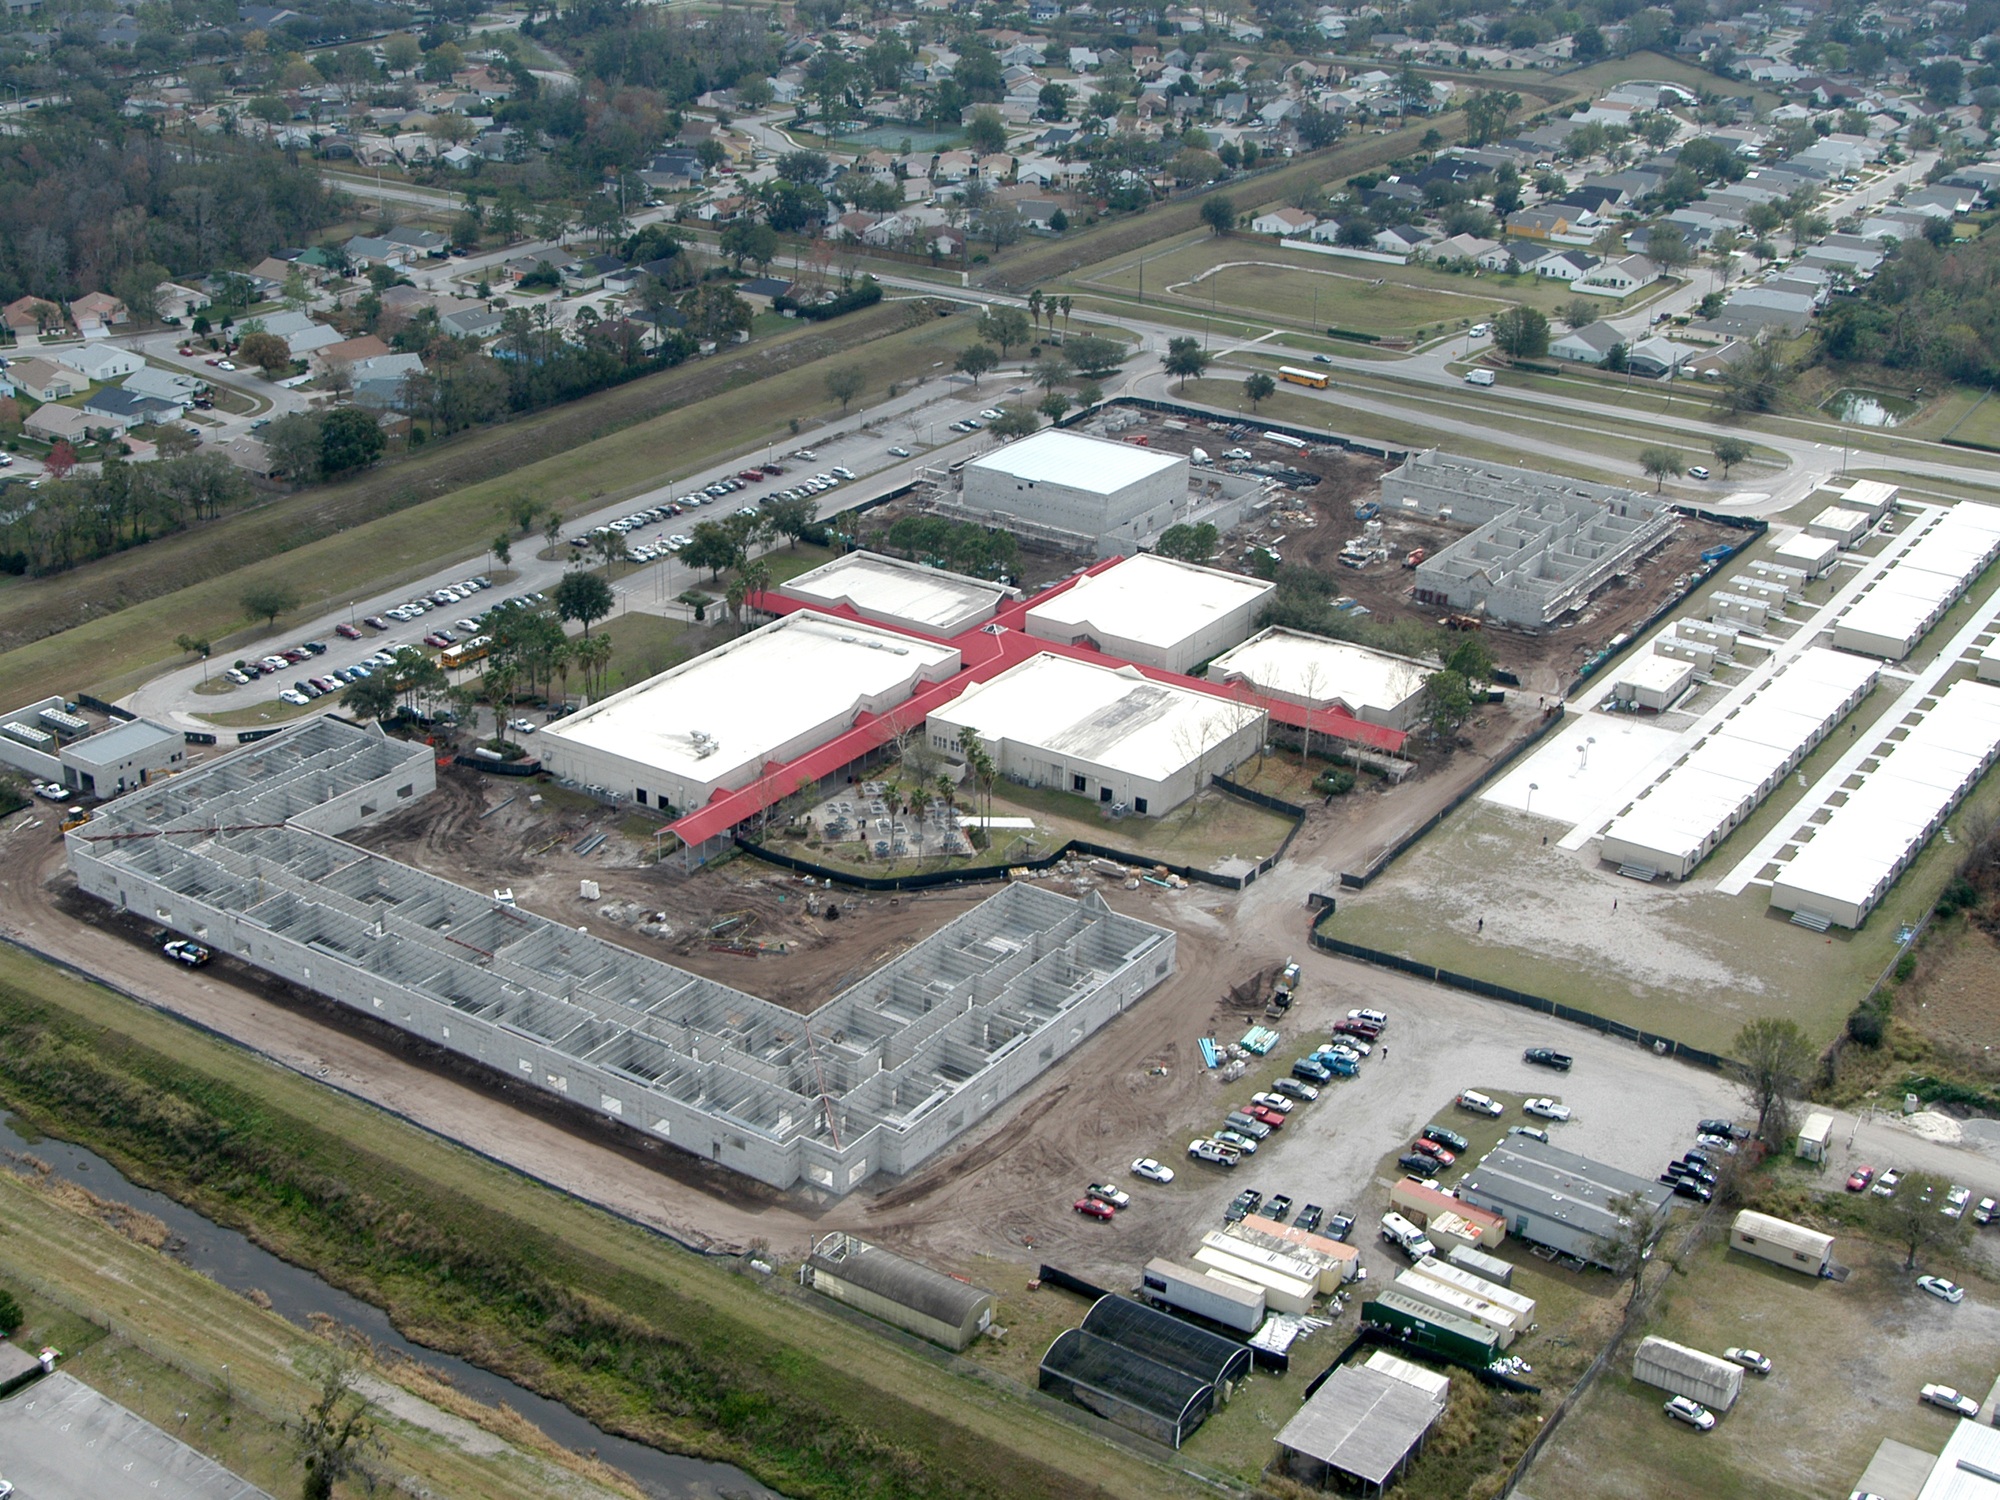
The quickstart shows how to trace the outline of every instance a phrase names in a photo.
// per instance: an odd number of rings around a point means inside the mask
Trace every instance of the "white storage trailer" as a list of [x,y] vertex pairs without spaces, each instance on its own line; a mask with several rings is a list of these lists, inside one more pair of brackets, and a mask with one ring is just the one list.
[[1508,1347],[1519,1332],[1520,1320],[1513,1311],[1425,1276],[1418,1275],[1413,1270],[1399,1273],[1395,1282],[1395,1290],[1410,1298],[1452,1315],[1479,1323],[1494,1331],[1500,1349]]
[[1729,1410],[1740,1393],[1744,1372],[1742,1367],[1718,1357],[1656,1337],[1646,1337],[1634,1354],[1633,1377],[1644,1383],[1692,1399],[1721,1413]]
[[1267,1313],[1263,1290],[1253,1290],[1158,1257],[1148,1263],[1142,1275],[1142,1294],[1155,1302],[1248,1334],[1260,1327]]
[[1524,1329],[1534,1321],[1536,1308],[1535,1300],[1466,1267],[1450,1264],[1435,1257],[1427,1257],[1412,1268],[1412,1274],[1425,1276],[1511,1310],[1518,1316],[1520,1327]]
[[1317,1280],[1274,1269],[1230,1252],[1204,1245],[1192,1258],[1197,1265],[1263,1289],[1268,1310],[1302,1315],[1312,1312],[1317,1291]]
[[1446,1259],[1451,1264],[1472,1273],[1493,1284],[1503,1287],[1510,1287],[1514,1268],[1510,1262],[1471,1247],[1461,1245],[1452,1247],[1447,1253]]

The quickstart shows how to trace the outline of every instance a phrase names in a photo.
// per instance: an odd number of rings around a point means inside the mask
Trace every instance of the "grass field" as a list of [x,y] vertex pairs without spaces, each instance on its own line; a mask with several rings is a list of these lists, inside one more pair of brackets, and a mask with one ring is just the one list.
[[[797,1500],[831,1497],[1186,1495],[1195,1491],[1180,1475],[1105,1446],[1005,1389],[943,1377],[936,1366],[796,1300],[756,1289],[756,1283],[334,1092],[10,949],[0,959],[0,1098],[36,1127],[88,1143],[134,1180],[170,1193],[386,1309],[400,1327],[554,1396],[605,1426],[662,1447],[742,1463]],[[0,1255],[40,1255],[32,1241],[0,1236]],[[432,1493],[486,1493],[472,1485],[440,1485]],[[235,1336],[226,1320],[214,1319],[211,1338]]]
[[[75,609],[75,596],[104,598],[110,608],[85,609],[82,624],[0,654],[0,696],[17,701],[80,688],[78,662],[88,662],[93,685],[116,692],[128,688],[168,655],[172,638],[183,632],[216,641],[219,653],[288,633],[289,625],[245,630],[240,598],[248,587],[272,582],[298,589],[308,610],[418,577],[453,559],[477,561],[517,497],[575,511],[646,490],[747,445],[786,437],[791,416],[831,414],[820,367],[810,364],[737,384],[643,421],[561,446],[548,456],[425,499],[412,492],[402,506],[394,502],[396,470],[388,471],[390,512],[299,546],[292,537],[296,519],[339,497],[315,491],[230,522],[60,577],[0,591],[0,634],[19,639],[41,608]],[[973,337],[972,319],[931,320],[897,332],[894,313],[879,335],[847,357],[864,370],[868,400],[894,381],[916,379]],[[109,579],[93,572],[100,565],[121,570]],[[441,484],[455,467],[448,461],[435,476]],[[510,439],[518,423],[490,435]]]
[[[1620,1500],[1633,1495],[1698,1495],[1715,1500],[1810,1500],[1851,1491],[1881,1440],[1890,1438],[1936,1452],[1949,1435],[1953,1418],[1917,1403],[1919,1386],[1935,1380],[1983,1397],[1993,1378],[1992,1348],[2000,1320],[1978,1285],[1960,1307],[1944,1305],[1916,1291],[1897,1251],[1850,1235],[1840,1236],[1839,1259],[1855,1271],[1845,1283],[1808,1278],[1728,1249],[1724,1239],[1709,1243],[1668,1277],[1651,1316],[1552,1439],[1526,1477],[1522,1492],[1580,1500]],[[1731,1345],[1754,1347],[1773,1359],[1771,1376],[1745,1375],[1741,1397],[1712,1433],[1697,1433],[1666,1418],[1661,1409],[1667,1393],[1632,1380],[1629,1350],[1647,1333],[1716,1353]]]
[[1981,393],[1976,397],[1962,404],[1953,402],[1956,413],[1949,425],[1940,424],[1944,428],[1936,435],[1960,442],[1973,443],[2000,451],[2000,403],[1993,400],[1990,393]]
[[[63,1369],[275,1495],[296,1494],[300,1472],[294,1442],[285,1427],[307,1400],[308,1391],[294,1361],[314,1341],[306,1333],[154,1249],[107,1226],[79,1193],[0,1171],[0,1279],[21,1294],[27,1319],[15,1339],[29,1349],[49,1343],[67,1352]],[[496,1410],[479,1410],[461,1396],[453,1408],[530,1445],[485,1455],[408,1420],[384,1420],[382,1468],[422,1491],[536,1500],[555,1491],[604,1496],[608,1491],[579,1483],[580,1472],[597,1468]]]

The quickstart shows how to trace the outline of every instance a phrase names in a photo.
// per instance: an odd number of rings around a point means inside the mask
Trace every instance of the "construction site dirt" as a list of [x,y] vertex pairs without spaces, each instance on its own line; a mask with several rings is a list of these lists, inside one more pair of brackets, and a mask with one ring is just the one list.
[[[790,1255],[813,1233],[843,1227],[952,1266],[991,1256],[1024,1261],[1052,1246],[1074,1249],[1081,1267],[1129,1265],[1133,1245],[1080,1236],[1070,1202],[1081,1186],[1149,1154],[1176,1161],[1218,1096],[1194,1043],[1204,1035],[1230,1040],[1262,1015],[1228,1001],[1229,991],[1291,954],[1308,964],[1307,996],[1279,1026],[1303,1036],[1332,1009],[1407,983],[1309,952],[1307,896],[1434,815],[1490,762],[1522,729],[1515,713],[1496,707],[1476,722],[1474,740],[1392,790],[1365,777],[1362,790],[1311,812],[1284,860],[1241,893],[1204,886],[1175,892],[1076,869],[1050,874],[1051,887],[1074,895],[1097,889],[1114,907],[1178,931],[1177,973],[919,1174],[840,1198],[776,1192],[439,1053],[396,1031],[226,959],[190,972],[160,958],[154,930],[75,892],[53,824],[31,808],[0,827],[0,933],[332,1087],[372,1100],[425,1128],[692,1244],[732,1248],[763,1241]],[[987,884],[898,897],[819,889],[843,910],[834,922],[808,916],[804,880],[741,855],[693,874],[649,863],[651,844],[616,810],[551,791],[536,809],[529,788],[446,770],[437,792],[360,835],[370,846],[631,947],[805,1010],[992,892]],[[1177,1190],[1146,1217],[1144,1242],[1167,1254],[1214,1211],[1205,1194]],[[749,913],[762,949],[719,952],[706,935],[716,922]],[[602,916],[613,904],[667,917],[668,938]],[[587,859],[572,851],[591,829],[610,835]],[[598,883],[598,901],[580,898],[584,879]]]

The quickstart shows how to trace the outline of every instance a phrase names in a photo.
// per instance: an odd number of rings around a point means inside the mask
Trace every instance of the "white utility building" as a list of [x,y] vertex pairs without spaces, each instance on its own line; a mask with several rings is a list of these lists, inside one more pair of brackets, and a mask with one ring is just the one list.
[[1099,557],[1134,551],[1140,541],[1174,523],[1189,504],[1190,465],[1188,457],[1051,429],[1004,446],[968,463],[962,472],[962,504],[967,510],[985,514],[1023,534],[1074,545],[1088,542]]
[[962,729],[974,730],[1003,775],[1027,785],[1053,787],[1143,815],[1159,816],[1193,796],[1211,775],[1224,773],[1257,751],[1264,715],[1250,705],[1151,680],[1131,666],[1114,669],[1043,652],[964,693],[930,713],[927,730],[933,746],[948,755],[963,754]]
[[1863,591],[1834,624],[1833,644],[1838,648],[1892,660],[1905,658],[2000,553],[2000,507],[1962,502],[1939,515],[1893,565]]
[[1839,543],[1829,538],[1817,537],[1801,532],[1777,544],[1773,553],[1778,562],[1800,569],[1813,579],[1823,576],[1835,566],[1840,554]]
[[1273,583],[1146,554],[1126,559],[1100,573],[1080,578],[1073,586],[1026,611],[1025,622],[1029,635],[1064,645],[1084,645],[1134,663],[1184,673],[1246,639],[1275,588]]
[[922,686],[947,680],[961,668],[956,648],[805,610],[780,619],[551,725],[537,738],[545,764],[556,776],[647,805],[684,811],[702,806],[717,792],[738,790],[752,783],[770,762],[795,758],[852,729],[861,713],[880,714],[906,700]]
[[1340,708],[1357,720],[1406,731],[1417,717],[1427,677],[1436,665],[1280,627],[1271,627],[1212,661],[1207,676],[1213,681],[1243,684],[1271,699],[1314,710]]
[[865,551],[855,551],[779,585],[776,592],[814,608],[830,611],[844,605],[870,623],[947,638],[991,619],[1015,592],[1003,585]]
[[1661,712],[1670,707],[1684,695],[1693,684],[1696,668],[1695,661],[1678,658],[1669,652],[1635,656],[1616,670],[1613,693],[1615,701],[1648,711]]
[[1871,765],[1863,763],[1863,779],[1779,872],[1772,886],[1771,905],[1807,925],[1858,928],[1956,807],[2000,757],[2000,688],[1974,680],[1961,680],[1946,688],[1934,705]]
[[1807,649],[1717,723],[1603,831],[1601,857],[1633,873],[1685,879],[1873,688],[1880,671],[1873,663],[1815,646]]

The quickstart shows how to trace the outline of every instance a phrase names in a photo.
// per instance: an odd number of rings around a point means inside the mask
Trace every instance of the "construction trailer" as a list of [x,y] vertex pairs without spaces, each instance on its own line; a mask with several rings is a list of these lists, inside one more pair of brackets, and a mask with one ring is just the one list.
[[1826,1275],[1832,1269],[1834,1236],[1791,1222],[1749,1210],[1742,1210],[1733,1222],[1730,1237],[1731,1248],[1798,1272],[1817,1277]]
[[1801,1159],[1817,1163],[1825,1163],[1833,1131],[1833,1121],[1831,1115],[1824,1112],[1815,1111],[1809,1113],[1797,1137],[1796,1154]]
[[1413,1178],[1405,1177],[1391,1186],[1390,1200],[1394,1209],[1426,1232],[1436,1242],[1442,1237],[1455,1243],[1492,1248],[1503,1242],[1507,1233],[1505,1220],[1501,1215],[1476,1207],[1453,1194]]
[[1425,1257],[1410,1272],[1457,1288],[1512,1311],[1517,1317],[1517,1327],[1524,1330],[1535,1321],[1536,1303],[1534,1299],[1470,1269],[1433,1257]]
[[1634,1354],[1633,1371],[1635,1379],[1676,1395],[1685,1396],[1719,1412],[1727,1412],[1740,1394],[1745,1370],[1734,1363],[1652,1335],[1643,1340]]
[[1312,1312],[1318,1288],[1318,1274],[1305,1275],[1271,1266],[1257,1259],[1252,1247],[1245,1245],[1235,1248],[1213,1246],[1205,1243],[1192,1257],[1196,1265],[1263,1290],[1268,1310],[1302,1315]]
[[1504,1288],[1511,1287],[1514,1266],[1510,1262],[1464,1245],[1451,1247],[1446,1253],[1446,1260],[1452,1265],[1472,1273],[1491,1283]]
[[1471,1368],[1486,1368],[1499,1357],[1500,1343],[1498,1331],[1487,1325],[1449,1312],[1391,1289],[1362,1305],[1360,1319],[1362,1325],[1384,1328],[1396,1334],[1411,1347]]
[[1203,1269],[1189,1267],[1157,1257],[1146,1265],[1141,1278],[1142,1294],[1153,1301],[1247,1335],[1262,1325],[1267,1312],[1264,1290],[1214,1276]]
[[1499,1349],[1510,1347],[1520,1328],[1519,1313],[1434,1279],[1419,1275],[1412,1270],[1399,1273],[1394,1284],[1397,1291],[1417,1302],[1424,1303],[1440,1312],[1481,1324],[1494,1331]]

